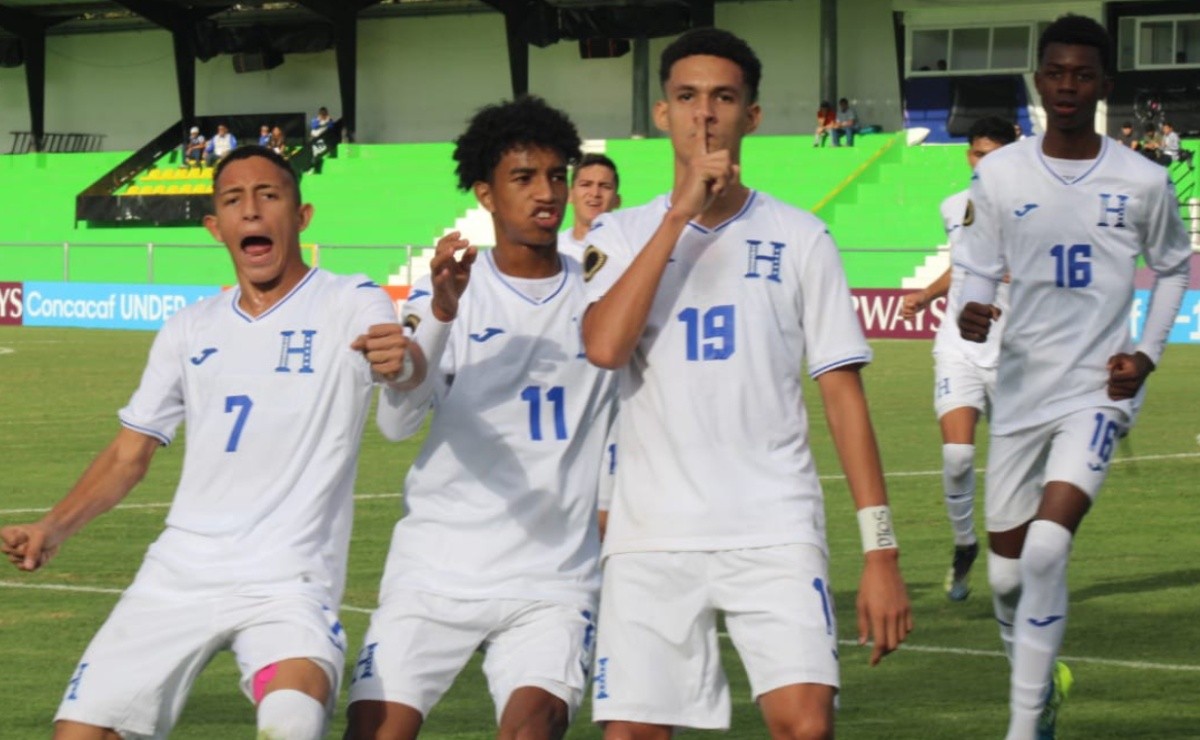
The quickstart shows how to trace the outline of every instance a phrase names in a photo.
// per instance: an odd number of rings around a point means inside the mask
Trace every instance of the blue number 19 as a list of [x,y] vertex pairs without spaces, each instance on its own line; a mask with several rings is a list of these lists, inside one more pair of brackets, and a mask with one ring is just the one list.
[[704,361],[725,360],[735,352],[734,305],[717,305],[704,312],[702,327],[699,309],[692,307],[683,309],[676,317],[686,325],[686,357],[688,361],[697,361],[701,359],[701,346]]

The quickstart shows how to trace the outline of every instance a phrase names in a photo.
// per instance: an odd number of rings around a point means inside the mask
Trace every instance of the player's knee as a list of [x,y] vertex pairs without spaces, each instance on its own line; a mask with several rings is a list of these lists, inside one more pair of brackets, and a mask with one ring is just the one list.
[[1016,559],[1003,557],[993,552],[988,552],[988,575],[989,585],[995,597],[1004,600],[1014,599],[1019,595],[1021,584],[1020,561]]
[[832,717],[826,716],[821,713],[799,713],[785,719],[773,721],[768,727],[771,737],[775,740],[825,740],[834,736]]
[[542,740],[562,738],[569,727],[570,715],[566,702],[539,691],[536,700],[530,701],[528,695],[520,697],[514,703],[511,699],[501,719],[499,731],[499,737],[515,740]]
[[946,475],[954,479],[960,479],[968,476],[973,473],[974,466],[975,448],[974,444],[944,444],[942,449],[943,453],[943,468]]
[[303,692],[292,689],[281,689],[267,693],[258,705],[257,716],[258,736],[259,740],[319,740],[324,734],[327,716],[325,706],[316,699]]
[[1023,577],[1036,578],[1046,578],[1054,576],[1060,569],[1065,569],[1069,554],[1072,537],[1068,530],[1055,522],[1043,520],[1037,520],[1030,525],[1021,554],[1021,573]]

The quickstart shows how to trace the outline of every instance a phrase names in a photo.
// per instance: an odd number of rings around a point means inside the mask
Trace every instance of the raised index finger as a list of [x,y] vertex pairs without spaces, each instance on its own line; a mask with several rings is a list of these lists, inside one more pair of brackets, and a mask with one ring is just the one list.
[[707,141],[710,121],[708,116],[701,110],[696,110],[694,114],[694,126],[696,130],[696,143],[694,153],[697,157],[701,157],[709,153]]

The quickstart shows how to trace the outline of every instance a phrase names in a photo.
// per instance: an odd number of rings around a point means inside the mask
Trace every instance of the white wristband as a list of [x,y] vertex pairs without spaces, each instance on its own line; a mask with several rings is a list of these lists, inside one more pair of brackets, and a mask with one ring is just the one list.
[[858,510],[857,514],[864,553],[882,549],[894,549],[898,547],[889,506],[881,505],[868,507]]
[[397,376],[389,381],[390,385],[399,385],[404,383],[411,379],[415,373],[415,364],[409,351],[406,351],[402,360],[402,367]]

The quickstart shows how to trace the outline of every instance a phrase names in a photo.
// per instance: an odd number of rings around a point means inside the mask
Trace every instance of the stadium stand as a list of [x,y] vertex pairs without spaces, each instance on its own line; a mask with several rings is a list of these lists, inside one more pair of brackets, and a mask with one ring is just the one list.
[[[946,265],[937,248],[945,241],[938,215],[940,199],[968,185],[963,145],[904,146],[902,134],[864,136],[855,148],[813,149],[807,137],[749,137],[743,156],[754,185],[819,214],[838,241],[852,287],[900,287],[906,278],[915,279],[927,261],[932,271]],[[72,281],[225,285],[231,277],[226,256],[201,226],[111,225],[72,221],[73,197],[89,182],[127,158],[127,153],[85,153],[0,156],[0,176],[23,186],[0,205],[6,233],[0,248],[0,280],[62,280],[65,272]],[[304,236],[306,244],[319,244],[318,264],[338,272],[364,272],[381,283],[406,274],[407,245],[428,246],[476,207],[473,194],[455,191],[449,143],[344,146],[338,158],[327,161],[322,174],[304,177],[303,194],[321,213]],[[607,154],[622,164],[622,194],[627,205],[641,203],[670,188],[669,171],[658,165],[670,154],[666,139],[603,141]],[[174,167],[165,159],[123,188],[122,195],[177,194],[207,197],[212,189],[207,170]],[[1181,166],[1173,170],[1185,215],[1187,193],[1196,193],[1196,172]],[[1200,142],[1185,139],[1184,146],[1196,151]]]

